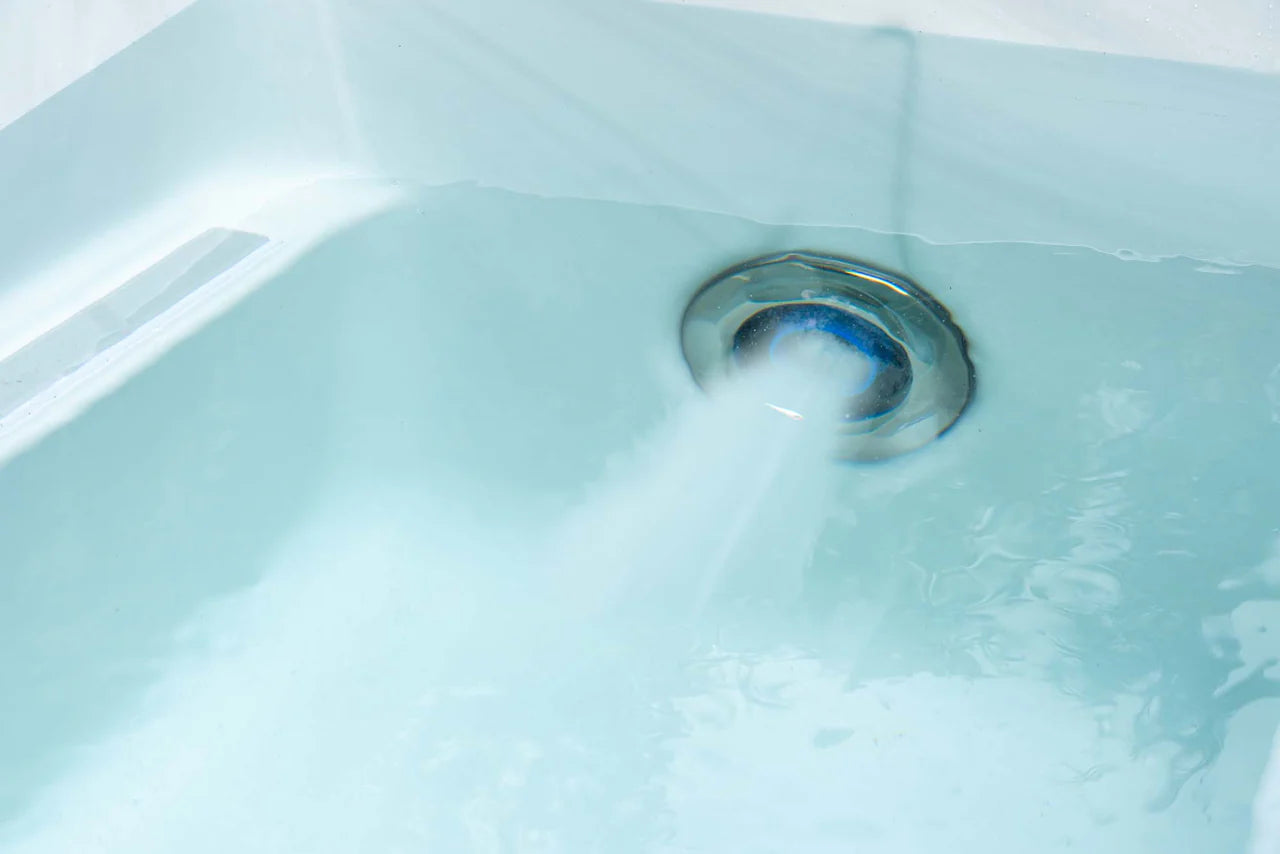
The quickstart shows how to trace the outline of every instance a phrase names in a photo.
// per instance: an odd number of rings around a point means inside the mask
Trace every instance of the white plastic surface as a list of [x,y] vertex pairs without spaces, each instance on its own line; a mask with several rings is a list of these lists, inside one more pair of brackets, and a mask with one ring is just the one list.
[[954,0],[944,3],[931,0],[665,0],[669,2],[873,26],[899,27],[934,34],[1228,66],[1274,73],[1280,70],[1280,12],[1272,0],[1225,0],[1219,3],[1196,0],[1163,0],[1157,3],[1128,0],[1068,0],[1064,2],[1028,2],[1016,0]]
[[84,306],[180,242],[270,199],[271,190],[334,175],[393,176],[431,184],[466,180],[538,194],[665,204],[777,222],[853,225],[952,243],[1004,240],[1087,246],[1132,257],[1183,255],[1214,261],[1279,265],[1280,193],[1280,78],[1232,69],[936,36],[634,0],[553,0],[529,5],[501,0],[359,3],[352,0],[203,0],[0,132],[0,181],[8,202],[0,211],[0,348],[10,350]]
[[54,0],[0,0],[0,129],[127,46],[194,0]]

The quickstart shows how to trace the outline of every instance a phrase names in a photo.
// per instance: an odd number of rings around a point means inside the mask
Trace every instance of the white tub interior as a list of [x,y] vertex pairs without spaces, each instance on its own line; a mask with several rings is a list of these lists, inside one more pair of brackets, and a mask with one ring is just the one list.
[[[11,850],[667,850],[1240,851],[1277,714],[1272,687],[1277,431],[1277,262],[1275,76],[632,2],[456,5],[254,4],[203,0],[0,134],[0,169],[20,204],[0,208],[0,356],[49,340],[192,238],[221,227],[265,241],[64,374],[0,422],[9,460],[0,471],[7,703],[0,741],[0,838]],[[958,427],[937,444],[885,467],[832,469],[819,485],[760,499],[740,537],[721,549],[751,465],[709,464],[681,426],[706,416],[675,343],[682,306],[702,280],[741,258],[799,246],[847,255],[909,274],[947,303],[971,339],[980,393]],[[691,611],[710,554],[727,569],[723,596]]]

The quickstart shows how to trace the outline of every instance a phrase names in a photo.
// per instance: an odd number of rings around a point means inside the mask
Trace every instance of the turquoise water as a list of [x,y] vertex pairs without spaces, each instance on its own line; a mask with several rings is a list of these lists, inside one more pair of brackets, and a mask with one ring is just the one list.
[[[1276,270],[1030,244],[932,245],[913,238],[847,229],[767,225],[689,210],[545,198],[457,185],[414,192],[409,202],[337,236],[83,415],[0,469],[0,616],[11,640],[0,653],[0,839],[8,851],[486,851],[1239,852],[1249,836],[1249,809],[1275,724],[1277,533],[1280,274]],[[743,258],[793,247],[863,258],[909,275],[947,304],[970,338],[979,392],[956,428],[925,450],[876,466],[820,465],[782,421],[700,399],[681,363],[676,339],[683,302],[706,277]]]

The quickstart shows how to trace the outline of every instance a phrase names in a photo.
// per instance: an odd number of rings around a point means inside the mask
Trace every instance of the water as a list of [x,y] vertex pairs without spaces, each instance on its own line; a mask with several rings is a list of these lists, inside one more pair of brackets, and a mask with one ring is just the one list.
[[[847,377],[863,366],[839,362],[842,353],[801,358],[798,371],[764,365],[714,394],[714,403],[698,400],[686,403],[672,420],[611,473],[567,519],[552,546],[553,598],[562,603],[580,600],[587,611],[611,613],[640,606],[645,620],[679,627],[699,618],[717,592],[790,604],[800,597],[803,572],[825,520],[834,466],[836,430]],[[796,408],[778,411],[778,399]]]
[[[0,677],[15,688],[0,741],[8,780],[23,784],[0,839],[10,851],[516,851],[973,851],[1241,851],[1276,715],[1271,678],[1278,555],[1274,374],[1280,355],[1269,320],[1280,307],[1277,271],[1243,266],[1227,277],[1192,259],[1128,260],[1083,249],[1017,244],[947,246],[847,229],[768,225],[670,208],[527,197],[473,186],[419,190],[409,202],[342,235],[44,444],[0,471],[8,562],[0,608],[14,640],[0,656]],[[905,246],[908,273],[948,304],[972,341],[979,395],[954,430],[923,450],[877,466],[830,465],[818,416],[798,423],[762,406],[752,386],[704,399],[693,391],[674,344],[682,302],[707,275],[741,257],[793,246],[879,259]]]
[[[13,833],[11,851],[225,851],[228,844],[248,851],[493,850],[593,847],[596,800],[641,798],[633,780],[608,780],[638,759],[601,745],[656,742],[664,716],[632,705],[663,683],[680,682],[678,662],[719,597],[752,597],[793,609],[826,502],[845,366],[819,353],[810,366],[749,372],[708,399],[691,398],[575,509],[547,542],[493,543],[493,532],[415,494],[352,484],[274,554],[260,583],[204,611],[180,633],[182,653],[167,663],[165,676],[150,689],[137,724],[91,749],[81,770],[60,782]],[[660,841],[639,800],[630,815],[611,816],[632,839],[617,850],[644,850]],[[773,412],[764,402],[782,389],[807,413],[800,421]],[[466,648],[466,658],[453,661],[452,648]]]

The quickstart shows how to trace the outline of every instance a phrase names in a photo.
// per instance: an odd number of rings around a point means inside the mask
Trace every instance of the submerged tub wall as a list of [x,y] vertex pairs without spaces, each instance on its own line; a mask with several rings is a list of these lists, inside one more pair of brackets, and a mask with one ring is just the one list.
[[[1078,244],[1102,249],[1280,264],[1280,213],[1271,202],[1280,186],[1280,116],[1274,109],[1280,78],[1242,71],[938,37],[626,0],[558,0],[533,7],[501,0],[381,3],[376,14],[357,2],[202,0],[0,133],[0,181],[10,201],[0,215],[0,351],[7,352],[111,285],[135,257],[226,220],[283,184],[334,174],[384,174],[433,184],[469,180],[541,194],[669,204],[769,221],[843,224],[916,233],[940,242],[1008,240]],[[901,268],[904,258],[869,259]]]
[[71,760],[88,732],[117,715],[121,702],[149,683],[170,653],[179,619],[209,598],[254,582],[258,558],[303,510],[330,464],[336,300],[298,300],[297,287],[284,282],[252,296],[227,316],[181,344],[143,374],[49,436],[34,449],[0,465],[0,616],[7,640],[0,652],[0,678],[10,691],[0,741],[0,815],[6,816],[60,765]]

